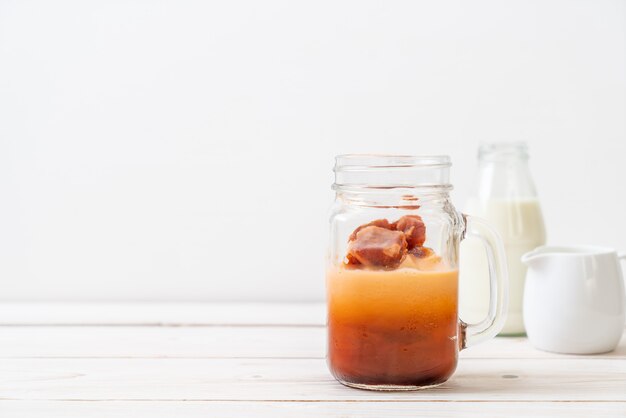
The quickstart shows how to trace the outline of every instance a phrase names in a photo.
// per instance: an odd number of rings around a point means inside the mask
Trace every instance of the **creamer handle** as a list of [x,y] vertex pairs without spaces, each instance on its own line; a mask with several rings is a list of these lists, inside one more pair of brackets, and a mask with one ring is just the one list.
[[497,230],[483,219],[463,214],[465,229],[463,237],[468,236],[479,238],[484,245],[488,259],[490,290],[490,300],[488,316],[480,322],[475,324],[468,324],[460,320],[460,350],[492,338],[500,332],[504,325],[506,318],[508,306],[508,276],[504,246]]

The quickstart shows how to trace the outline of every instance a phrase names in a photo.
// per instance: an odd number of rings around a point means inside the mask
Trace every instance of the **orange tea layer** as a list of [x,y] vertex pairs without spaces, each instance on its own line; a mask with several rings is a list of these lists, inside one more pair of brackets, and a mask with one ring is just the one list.
[[[408,267],[400,267],[394,270],[355,269],[342,266],[333,266],[327,272],[329,352],[328,359],[331,370],[339,380],[360,384],[429,385],[443,382],[452,374],[456,366],[458,344],[457,340],[458,322],[457,316],[458,272],[436,263],[426,270]],[[407,256],[404,263],[413,256]]]

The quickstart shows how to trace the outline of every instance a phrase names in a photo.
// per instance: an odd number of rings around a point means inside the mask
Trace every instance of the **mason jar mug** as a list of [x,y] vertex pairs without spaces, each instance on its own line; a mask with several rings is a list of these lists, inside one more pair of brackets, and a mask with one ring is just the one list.
[[[412,390],[435,386],[445,382],[455,371],[459,350],[495,336],[504,324],[507,302],[507,276],[502,243],[494,229],[480,219],[460,214],[451,203],[449,193],[452,187],[449,183],[450,158],[445,156],[342,155],[336,157],[334,189],[337,195],[331,211],[329,245],[326,270],[328,349],[327,361],[332,374],[342,384],[363,389],[382,390]],[[481,238],[488,256],[491,296],[489,312],[483,320],[474,324],[467,324],[458,319],[458,277],[459,243],[465,236],[470,234]]]

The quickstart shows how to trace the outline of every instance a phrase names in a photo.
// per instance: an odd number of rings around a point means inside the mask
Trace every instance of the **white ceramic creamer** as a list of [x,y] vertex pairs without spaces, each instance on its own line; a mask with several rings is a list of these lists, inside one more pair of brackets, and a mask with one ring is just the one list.
[[618,255],[615,250],[601,247],[562,247],[542,246],[524,255],[521,260],[528,268],[525,285],[523,314],[528,338],[536,348],[553,352],[577,354],[590,354],[612,351],[617,345],[623,332],[625,324],[626,299],[622,271],[618,259],[626,259],[626,255]]

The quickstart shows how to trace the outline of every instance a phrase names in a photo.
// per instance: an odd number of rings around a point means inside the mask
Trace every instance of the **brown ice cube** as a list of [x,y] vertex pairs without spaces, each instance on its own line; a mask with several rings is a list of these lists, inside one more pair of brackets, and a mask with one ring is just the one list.
[[361,264],[354,256],[349,253],[348,253],[344,261],[344,265],[349,268],[356,268],[360,266],[361,266]]
[[421,217],[417,215],[407,215],[402,217],[397,221],[395,223],[391,224],[392,228],[403,232],[406,237],[408,248],[410,250],[417,247],[421,247],[424,243],[426,238],[425,234],[426,232],[425,225]]
[[435,253],[431,248],[425,247],[417,247],[407,252],[408,253],[399,266],[399,268],[409,268],[427,271],[431,271],[440,270],[445,268],[442,258]]
[[413,255],[418,258],[424,258],[429,257],[434,254],[434,252],[431,248],[425,247],[416,247],[410,250],[409,249],[409,254]]
[[357,233],[364,228],[368,227],[369,226],[375,226],[387,229],[394,229],[387,219],[378,219],[365,224],[360,226],[355,229],[349,237],[349,241],[354,241],[356,238]]
[[402,232],[392,230],[377,226],[366,226],[356,232],[355,240],[350,242],[348,249],[348,257],[352,257],[366,267],[376,267],[395,268],[400,264],[406,254],[407,244],[405,236]]

